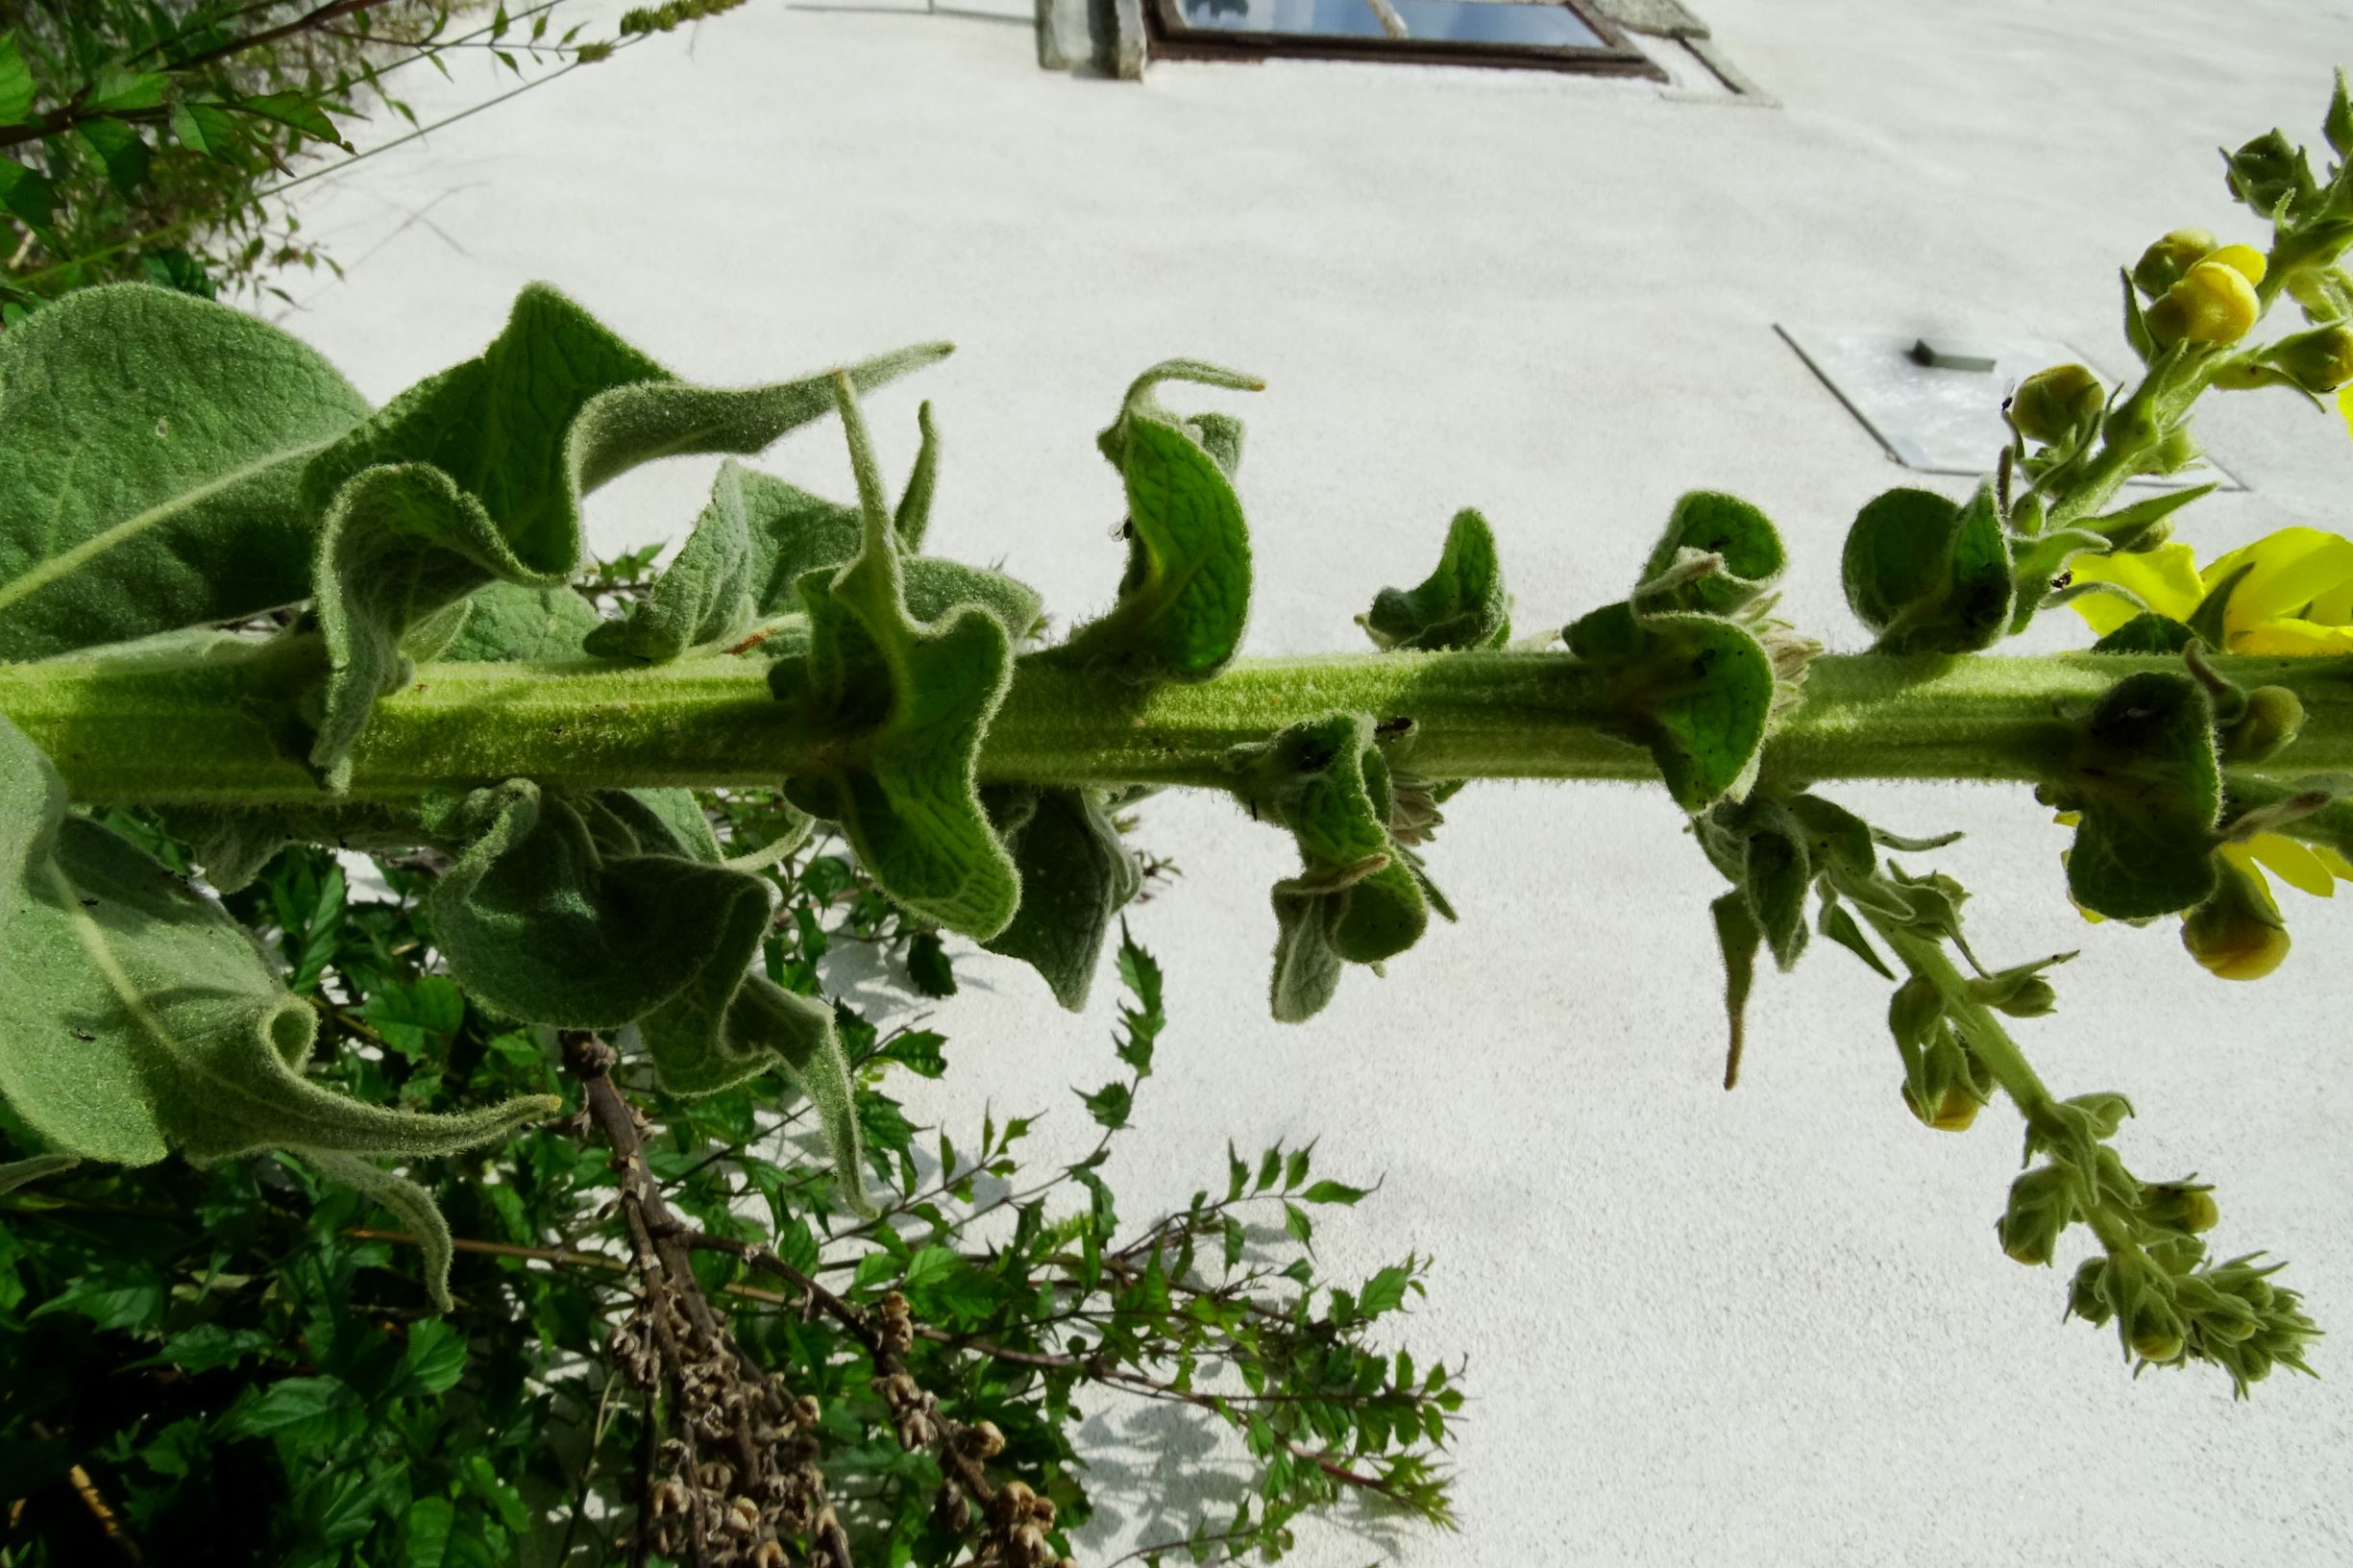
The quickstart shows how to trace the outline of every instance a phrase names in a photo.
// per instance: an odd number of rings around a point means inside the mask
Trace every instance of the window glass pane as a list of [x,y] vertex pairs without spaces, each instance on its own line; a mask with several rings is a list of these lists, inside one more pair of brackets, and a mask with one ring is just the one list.
[[1389,0],[1406,25],[1409,37],[1416,39],[1562,47],[1602,48],[1605,41],[1573,12],[1558,5],[1511,3],[1507,0]]
[[1360,38],[1382,38],[1387,36],[1368,0],[1181,0],[1183,19],[1189,29],[1242,32],[1288,36]]

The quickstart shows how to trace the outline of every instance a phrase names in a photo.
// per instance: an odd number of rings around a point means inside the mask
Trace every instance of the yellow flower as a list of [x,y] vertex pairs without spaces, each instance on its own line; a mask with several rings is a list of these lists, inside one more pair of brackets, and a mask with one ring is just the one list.
[[2161,346],[2183,340],[2224,346],[2244,336],[2262,315],[2262,303],[2254,285],[2265,269],[2263,257],[2245,246],[2227,246],[2194,266],[2146,310],[2145,322]]
[[[2105,582],[2129,591],[2154,612],[2187,623],[2207,595],[2245,568],[2223,607],[2223,652],[2291,656],[2353,653],[2353,540],[2307,527],[2289,527],[2219,557],[2200,571],[2189,545],[2169,544],[2148,552],[2079,557],[2071,566],[2075,582]],[[2071,600],[2086,621],[2103,636],[2138,614],[2126,599],[2094,593]]]
[[[2337,881],[2353,882],[2353,862],[2331,846],[2306,844],[2280,834],[2259,833],[2244,842],[2221,845],[2224,882],[2214,898],[2184,915],[2183,944],[2200,964],[2221,979],[2255,980],[2271,973],[2285,958],[2291,945],[2266,870],[2311,896],[2331,897]],[[2065,811],[2053,819],[2061,825],[2075,826],[2079,814]],[[2085,920],[2100,924],[2105,918],[2077,906]]]

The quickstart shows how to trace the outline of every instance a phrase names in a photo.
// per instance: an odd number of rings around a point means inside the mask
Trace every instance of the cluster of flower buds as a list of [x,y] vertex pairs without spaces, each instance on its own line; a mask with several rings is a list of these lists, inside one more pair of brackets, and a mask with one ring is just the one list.
[[2151,301],[2144,316],[2150,337],[2159,350],[2183,342],[2217,347],[2237,342],[2254,327],[2264,308],[2256,288],[2266,277],[2267,259],[2261,252],[2241,244],[2221,245],[2208,230],[2186,229],[2171,232],[2149,247],[2132,270],[2132,282]]
[[2261,1264],[2259,1253],[2206,1265],[2204,1245],[2194,1237],[2180,1237],[2141,1249],[2089,1259],[2078,1269],[2070,1287],[2070,1312],[2101,1326],[2114,1320],[2127,1354],[2156,1364],[2177,1365],[2195,1359],[2228,1371],[2240,1394],[2282,1364],[2310,1375],[2302,1351],[2317,1331],[2300,1309],[2299,1294],[2269,1280],[2284,1264]]
[[1953,1027],[1940,992],[1930,983],[1916,976],[1899,987],[1891,998],[1889,1023],[1906,1071],[1900,1090],[1906,1106],[1922,1123],[1939,1131],[1966,1132],[1993,1092],[1992,1079]]

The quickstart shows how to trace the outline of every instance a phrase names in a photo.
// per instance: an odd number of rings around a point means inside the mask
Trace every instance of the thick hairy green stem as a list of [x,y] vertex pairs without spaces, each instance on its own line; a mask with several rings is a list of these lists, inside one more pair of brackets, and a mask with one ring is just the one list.
[[[1414,723],[1398,763],[1423,777],[1655,778],[1649,750],[1618,736],[1603,681],[1566,652],[1494,651],[1240,661],[1211,681],[1139,691],[1025,659],[986,738],[979,772],[987,783],[1226,785],[1228,749],[1336,709]],[[776,701],[760,660],[718,655],[644,668],[601,662],[429,664],[380,704],[354,753],[353,797],[390,800],[517,776],[583,787],[757,786],[845,760],[846,742],[813,727],[803,705]],[[79,801],[255,803],[318,801],[320,791],[287,715],[308,659],[299,643],[203,656],[120,656],[0,666],[0,711],[49,755]],[[2083,654],[2011,658],[1823,656],[1765,749],[1767,777],[2038,780],[2064,767],[2072,747],[2072,714],[2134,670],[2178,668],[2170,658]],[[2353,682],[2341,660],[2215,657],[2215,671],[2244,687],[2288,685],[2305,705],[2303,735],[2263,770],[2277,776],[2353,768]]]

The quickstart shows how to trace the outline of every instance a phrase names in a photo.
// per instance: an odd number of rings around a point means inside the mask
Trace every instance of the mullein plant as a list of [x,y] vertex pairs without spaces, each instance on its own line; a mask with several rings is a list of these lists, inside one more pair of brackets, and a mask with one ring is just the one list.
[[[1686,494],[1618,599],[1516,638],[1494,530],[1475,510],[1455,517],[1428,579],[1376,596],[1362,621],[1374,649],[1310,659],[1238,658],[1255,574],[1238,490],[1241,421],[1164,403],[1172,384],[1253,390],[1251,377],[1179,359],[1139,377],[1097,441],[1124,491],[1126,563],[1111,608],[1055,642],[1021,582],[923,552],[941,453],[928,405],[913,473],[894,492],[872,453],[865,398],[949,352],[932,343],[772,386],[721,390],[681,380],[549,287],[528,287],[485,351],[375,408],[298,338],[213,303],[132,283],[74,293],[0,336],[0,1097],[36,1141],[0,1183],[47,1180],[73,1162],[223,1161],[278,1149],[380,1197],[427,1240],[447,1236],[394,1164],[509,1138],[553,1106],[531,1096],[429,1117],[328,1091],[306,1069],[316,1022],[220,904],[289,844],[432,856],[429,925],[451,979],[490,1015],[562,1033],[586,1076],[642,1061],[667,1094],[718,1093],[770,1073],[809,1103],[835,1154],[841,1203],[865,1206],[857,1117],[833,1010],[764,972],[773,896],[758,871],[825,823],[904,917],[1030,963],[1065,1006],[1081,1006],[1138,874],[1114,819],[1153,789],[1223,791],[1299,853],[1271,894],[1272,1014],[1310,1019],[1354,969],[1401,966],[1448,905],[1440,809],[1481,778],[1643,779],[1664,785],[1729,888],[1715,903],[1737,1073],[1742,1014],[1761,955],[1790,969],[1818,932],[1887,978],[1903,1103],[1927,1127],[1960,1132],[1999,1093],[2024,1121],[2025,1166],[1996,1227],[2009,1257],[2048,1265],[2078,1223],[2096,1243],[2067,1299],[2145,1365],[2213,1364],[2240,1390],[2305,1359],[2316,1327],[2262,1255],[2209,1256],[2218,1206],[2205,1185],[2139,1178],[2114,1147],[2130,1101],[2046,1088],[2015,1028],[2054,1009],[2060,954],[1986,966],[1966,934],[1964,888],[1922,860],[1950,839],[1899,836],[1832,798],[1844,779],[1995,780],[2026,785],[2072,824],[2065,894],[2104,919],[2169,919],[2208,970],[2244,979],[2268,969],[2286,941],[2257,867],[2325,894],[2353,853],[2353,543],[2295,528],[2198,568],[2172,533],[2210,484],[2124,499],[2126,481],[2193,463],[2192,411],[2206,392],[2278,389],[2316,404],[2353,380],[2353,115],[2341,73],[2327,113],[2325,171],[2276,132],[2225,155],[2229,191],[2268,235],[2259,246],[2185,229],[2162,237],[2122,276],[2125,329],[2142,371],[2113,389],[2077,364],[2030,377],[2007,405],[2014,440],[1967,500],[1895,488],[1860,507],[1840,563],[1869,650],[1832,654],[1774,614],[1784,544],[1758,508],[1713,491]],[[821,497],[729,460],[669,567],[616,616],[579,595],[582,498],[634,466],[677,453],[750,453],[827,415],[846,434],[853,499]],[[783,787],[767,845],[724,852],[695,792]],[[2076,607],[2101,635],[2086,651],[2040,657],[1993,651],[2056,605]],[[141,807],[193,846],[202,881],[173,872],[101,817]],[[2304,325],[2265,335],[2284,304]]]

